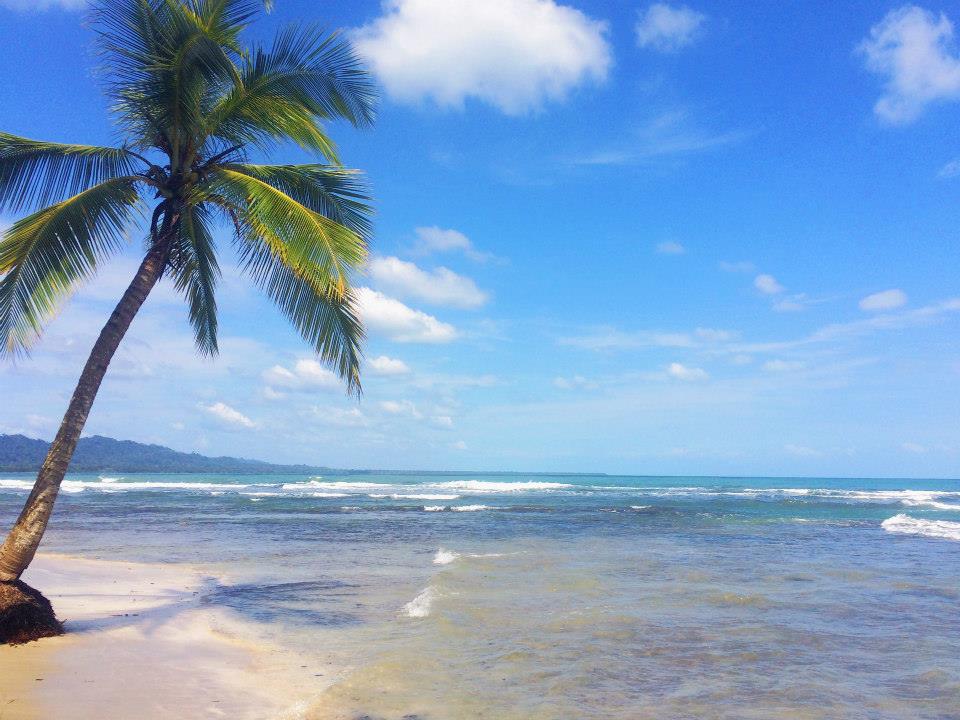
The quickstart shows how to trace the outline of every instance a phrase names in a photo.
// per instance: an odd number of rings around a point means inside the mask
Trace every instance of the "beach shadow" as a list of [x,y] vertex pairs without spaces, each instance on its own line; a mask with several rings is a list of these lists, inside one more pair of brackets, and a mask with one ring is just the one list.
[[[264,623],[281,621],[286,624],[332,627],[340,627],[359,624],[363,621],[359,614],[342,609],[343,604],[356,595],[358,586],[334,580],[311,581],[269,584],[242,583],[236,584],[223,584],[217,578],[207,577],[197,591],[183,591],[135,597],[146,605],[141,609],[78,619],[65,618],[64,625],[68,633],[85,634],[136,626],[148,635],[173,620],[180,614],[202,607],[220,607],[227,608],[248,619]],[[130,599],[113,593],[94,595],[84,593],[85,597],[116,598]],[[322,607],[330,604],[341,606],[327,610]]]
[[[278,622],[315,626],[338,627],[360,624],[362,620],[357,613],[338,608],[324,609],[324,605],[334,604],[341,606],[357,595],[359,586],[335,580],[321,580],[267,584],[252,583],[225,585],[215,582],[205,587],[199,600],[200,604],[230,608],[241,615],[259,622]],[[355,607],[360,604],[354,601]]]

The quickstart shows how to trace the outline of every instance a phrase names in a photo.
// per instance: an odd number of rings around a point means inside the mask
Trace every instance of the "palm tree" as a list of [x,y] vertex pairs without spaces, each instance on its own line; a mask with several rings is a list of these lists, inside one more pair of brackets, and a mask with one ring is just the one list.
[[[0,549],[0,585],[17,583],[38,549],[66,471],[108,365],[135,315],[164,274],[184,296],[199,353],[218,354],[216,288],[220,275],[214,233],[217,221],[229,226],[240,265],[354,394],[359,392],[362,331],[350,279],[366,258],[371,210],[358,173],[344,168],[322,123],[341,118],[359,127],[373,122],[374,86],[345,39],[303,26],[282,29],[270,45],[243,47],[240,32],[265,7],[262,0],[100,0],[91,12],[123,145],[117,148],[40,142],[0,132],[0,212],[31,212],[11,226],[0,241],[0,353],[21,354],[42,334],[45,323],[78,285],[92,277],[101,265],[124,246],[128,232],[141,227],[146,238],[142,262],[94,345],[58,431],[23,510]],[[317,155],[322,162],[296,165],[251,164],[248,155],[291,142]],[[0,626],[5,602],[0,591]]]

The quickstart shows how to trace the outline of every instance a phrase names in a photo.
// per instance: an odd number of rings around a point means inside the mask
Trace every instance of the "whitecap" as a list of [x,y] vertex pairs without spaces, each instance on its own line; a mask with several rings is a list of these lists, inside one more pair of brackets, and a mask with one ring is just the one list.
[[558,490],[574,487],[565,483],[532,481],[510,482],[468,480],[437,483],[435,487],[479,493],[502,493]]
[[446,510],[446,506],[439,505],[437,506],[424,506],[422,510],[429,512],[438,512]]
[[123,479],[122,477],[99,476],[99,481],[103,483],[115,483]]
[[452,563],[461,556],[457,553],[440,548],[435,555],[433,559],[433,564],[438,565],[446,565]]
[[424,618],[429,616],[432,608],[433,603],[437,596],[437,592],[431,585],[418,594],[415,598],[404,606],[403,611],[409,618]]
[[393,494],[388,496],[370,495],[370,497],[376,497],[380,498],[385,497],[396,500],[408,499],[415,500],[455,500],[459,498],[459,495],[451,494]]
[[476,505],[451,506],[450,509],[455,512],[473,512],[494,509],[490,506],[479,504]]
[[888,532],[898,534],[914,535],[960,541],[960,522],[917,519],[904,514],[899,514],[882,522],[881,526]]

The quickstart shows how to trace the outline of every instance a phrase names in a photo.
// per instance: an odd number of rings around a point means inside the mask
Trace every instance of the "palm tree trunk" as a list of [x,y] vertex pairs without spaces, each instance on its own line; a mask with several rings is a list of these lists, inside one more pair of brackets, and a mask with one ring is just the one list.
[[33,559],[49,521],[59,490],[95,398],[110,362],[133,319],[160,278],[168,259],[173,238],[168,217],[156,241],[147,253],[136,274],[100,334],[85,365],[56,437],[50,447],[33,488],[18,519],[0,549],[0,583],[17,581]]

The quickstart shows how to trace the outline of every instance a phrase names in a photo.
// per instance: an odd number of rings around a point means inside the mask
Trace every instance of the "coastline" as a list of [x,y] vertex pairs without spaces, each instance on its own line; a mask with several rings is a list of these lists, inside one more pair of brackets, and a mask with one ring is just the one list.
[[93,560],[61,554],[39,554],[23,579],[49,597],[68,632],[64,636],[13,647],[0,647],[0,717],[4,720],[39,720],[65,716],[77,720],[100,720],[106,716],[150,720],[181,716],[188,709],[192,718],[301,718],[309,697],[316,694],[335,673],[311,663],[261,638],[253,624],[239,619],[227,610],[203,605],[202,588],[218,579],[189,565]]

